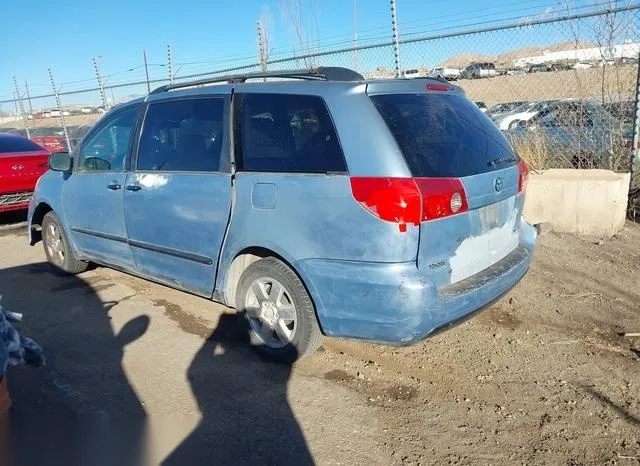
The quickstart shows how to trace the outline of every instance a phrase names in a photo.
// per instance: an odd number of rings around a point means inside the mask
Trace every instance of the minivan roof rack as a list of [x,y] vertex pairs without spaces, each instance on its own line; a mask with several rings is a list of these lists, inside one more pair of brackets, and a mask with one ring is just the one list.
[[157,88],[150,92],[150,94],[156,94],[176,89],[209,84],[224,82],[231,84],[238,83],[243,83],[250,79],[263,78],[283,78],[307,80],[348,81],[363,81],[365,78],[360,74],[350,69],[341,67],[318,67],[316,68],[293,70],[285,70],[249,73],[219,76],[192,81],[186,81],[182,83],[168,84]]

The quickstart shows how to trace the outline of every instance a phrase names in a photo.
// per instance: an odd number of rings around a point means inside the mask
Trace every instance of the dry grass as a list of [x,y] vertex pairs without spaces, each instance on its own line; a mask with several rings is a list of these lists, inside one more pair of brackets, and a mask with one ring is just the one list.
[[460,80],[455,83],[461,86],[472,100],[483,101],[489,106],[499,103],[526,100],[537,101],[542,100],[576,98],[580,99],[591,98],[602,98],[604,81],[604,88],[605,101],[615,101],[621,98],[627,98],[635,95],[637,65],[622,65],[620,66],[610,66],[605,69],[604,80],[602,68],[597,68],[528,74],[516,76],[499,76],[492,78],[469,80]]
[[[92,114],[84,115],[70,116],[65,117],[65,121],[67,125],[82,125],[95,123],[103,114]],[[48,119],[29,120],[29,127],[32,128],[55,127],[61,127],[61,122],[59,118],[46,118]],[[23,120],[19,119],[14,121],[2,123],[0,124],[0,128],[24,128]]]
[[556,168],[572,168],[572,162],[555,153],[548,146],[547,141],[544,137],[537,133],[532,132],[529,138],[525,140],[518,140],[512,141],[514,147],[518,154],[524,159],[531,170],[538,171],[546,169],[551,167]]

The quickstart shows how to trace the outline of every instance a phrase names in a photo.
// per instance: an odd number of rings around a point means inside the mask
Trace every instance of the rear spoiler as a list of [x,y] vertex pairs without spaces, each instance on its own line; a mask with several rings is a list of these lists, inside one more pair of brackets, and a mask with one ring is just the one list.
[[464,90],[459,86],[445,80],[434,78],[409,78],[411,79],[377,80],[367,81],[366,93],[370,95],[383,94],[396,94],[419,93],[424,93],[429,92],[465,94]]

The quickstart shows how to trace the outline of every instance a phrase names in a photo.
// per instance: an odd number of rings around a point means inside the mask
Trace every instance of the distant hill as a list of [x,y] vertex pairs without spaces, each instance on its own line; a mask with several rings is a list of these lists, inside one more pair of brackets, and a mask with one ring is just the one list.
[[460,54],[449,58],[440,64],[439,67],[456,68],[463,68],[474,62],[491,62],[505,66],[512,66],[514,60],[527,57],[543,55],[546,52],[555,52],[592,47],[597,47],[596,44],[584,42],[580,43],[570,42],[564,42],[556,44],[541,46],[531,46],[513,50],[497,56],[486,55],[482,54]]

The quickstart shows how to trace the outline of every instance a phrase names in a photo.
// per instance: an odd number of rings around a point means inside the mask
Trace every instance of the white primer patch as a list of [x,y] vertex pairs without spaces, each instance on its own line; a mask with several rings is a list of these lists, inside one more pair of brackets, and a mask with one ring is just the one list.
[[515,229],[519,212],[514,208],[509,218],[503,226],[491,229],[478,236],[468,238],[461,243],[450,260],[451,275],[450,282],[452,284],[467,278],[489,267],[504,258],[518,246],[519,240],[519,229]]

